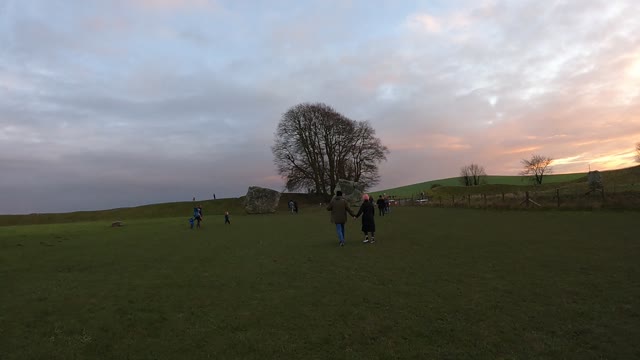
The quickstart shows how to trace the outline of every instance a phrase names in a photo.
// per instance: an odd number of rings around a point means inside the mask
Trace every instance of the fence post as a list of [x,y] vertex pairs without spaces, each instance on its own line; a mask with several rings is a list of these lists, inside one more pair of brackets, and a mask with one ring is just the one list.
[[506,201],[505,200],[505,194],[506,193],[502,192],[502,202]]
[[556,189],[557,205],[558,209],[560,206],[560,189]]
[[487,206],[487,198],[486,194],[487,193],[483,194],[484,204],[485,209]]
[[439,196],[439,201],[441,208],[442,206],[442,196]]
[[525,197],[526,207],[529,207],[529,201],[530,203],[529,197],[529,193],[527,190],[525,193]]
[[455,207],[455,195],[452,195],[452,206]]
[[469,193],[468,198],[468,206],[471,207],[471,196]]

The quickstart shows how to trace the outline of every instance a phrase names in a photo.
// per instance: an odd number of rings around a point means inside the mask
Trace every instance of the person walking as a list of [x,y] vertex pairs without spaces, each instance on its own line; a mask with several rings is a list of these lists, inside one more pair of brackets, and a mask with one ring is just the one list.
[[379,197],[379,198],[376,203],[378,207],[380,216],[384,216],[385,214],[385,202],[381,194]]
[[[362,231],[365,236],[363,243],[375,243],[375,222],[374,218],[375,214],[375,208],[372,202],[371,202],[368,194],[363,194],[363,201],[358,212],[354,218],[358,218],[362,214]],[[369,238],[369,233],[371,233],[371,238]]]
[[335,224],[340,246],[345,246],[345,225],[347,221],[347,212],[352,216],[356,216],[350,208],[348,203],[342,196],[342,191],[337,191],[335,197],[331,201],[327,207],[327,211],[331,211],[331,221]]
[[196,206],[198,207],[194,207],[194,219],[195,219],[197,224],[196,227],[197,229],[201,228],[201,222],[203,219],[202,209],[200,205]]
[[231,224],[230,220],[230,216],[229,211],[226,211],[224,215],[225,222],[225,226],[227,224]]

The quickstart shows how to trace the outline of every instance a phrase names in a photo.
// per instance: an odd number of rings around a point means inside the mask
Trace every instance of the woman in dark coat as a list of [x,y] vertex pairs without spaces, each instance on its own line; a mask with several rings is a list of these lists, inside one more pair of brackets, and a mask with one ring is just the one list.
[[[365,235],[364,243],[375,243],[375,223],[374,219],[375,213],[375,208],[373,204],[370,200],[368,195],[364,193],[363,198],[363,202],[358,212],[355,217],[362,215],[362,230]],[[371,233],[371,237],[369,240],[369,233]]]

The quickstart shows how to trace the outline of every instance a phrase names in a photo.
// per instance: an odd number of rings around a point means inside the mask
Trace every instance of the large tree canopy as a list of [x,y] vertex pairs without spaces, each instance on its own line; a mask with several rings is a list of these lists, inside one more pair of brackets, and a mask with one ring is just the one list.
[[278,126],[272,151],[278,172],[286,181],[287,190],[310,189],[320,194],[332,194],[339,179],[346,179],[363,183],[368,188],[379,182],[378,164],[387,158],[388,150],[375,135],[375,131],[368,122],[351,120],[339,113],[329,106],[321,103],[303,103],[290,108],[283,116]]

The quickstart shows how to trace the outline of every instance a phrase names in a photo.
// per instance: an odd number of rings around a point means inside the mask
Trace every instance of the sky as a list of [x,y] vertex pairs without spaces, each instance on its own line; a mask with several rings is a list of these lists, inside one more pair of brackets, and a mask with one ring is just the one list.
[[303,102],[324,102],[351,119],[369,122],[391,153],[380,166],[381,182],[373,191],[459,175],[461,167],[476,162],[490,175],[517,175],[522,169],[521,160],[536,154],[552,157],[554,174],[623,168],[634,165],[634,144],[640,140],[640,4],[638,0],[513,0],[435,0],[431,1],[355,0],[240,0],[0,0],[0,214],[59,212],[113,208],[165,202],[242,196],[250,185],[282,190],[284,183],[276,171],[271,150],[278,121],[289,108]]

